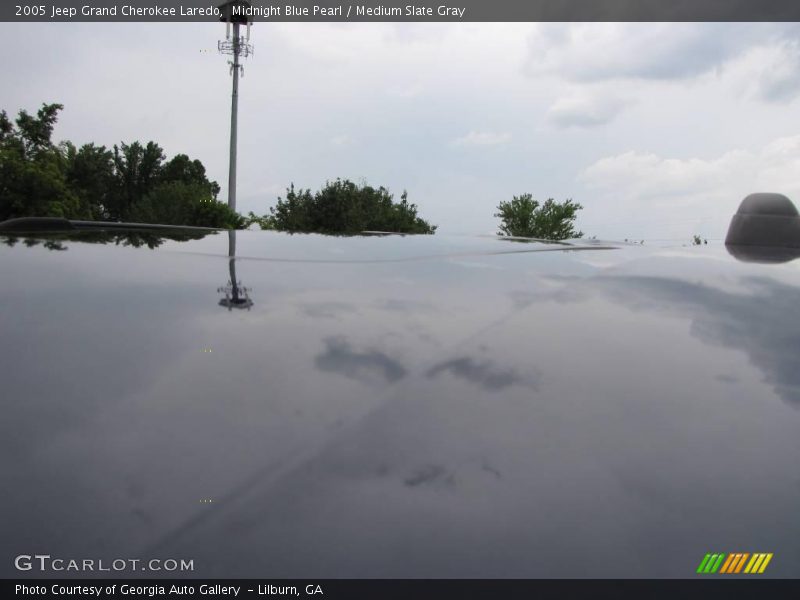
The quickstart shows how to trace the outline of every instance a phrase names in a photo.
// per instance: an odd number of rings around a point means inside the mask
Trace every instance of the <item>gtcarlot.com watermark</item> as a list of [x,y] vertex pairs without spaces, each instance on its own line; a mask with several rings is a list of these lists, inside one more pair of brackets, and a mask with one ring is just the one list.
[[37,554],[33,555],[18,555],[14,560],[15,568],[20,571],[53,572],[139,572],[143,571],[164,572],[185,572],[194,570],[193,559],[176,559],[172,558],[160,559],[117,558],[113,559],[68,558],[54,557],[44,554]]

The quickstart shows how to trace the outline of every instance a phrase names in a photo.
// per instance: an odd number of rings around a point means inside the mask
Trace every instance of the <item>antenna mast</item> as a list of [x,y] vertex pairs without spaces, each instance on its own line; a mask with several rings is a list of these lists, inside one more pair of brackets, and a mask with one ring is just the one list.
[[[232,210],[236,211],[236,177],[237,155],[238,103],[239,74],[243,74],[243,67],[239,61],[240,57],[247,57],[253,53],[253,46],[249,43],[251,22],[249,15],[251,8],[250,3],[244,0],[232,0],[219,6],[220,15],[220,21],[226,23],[226,39],[218,42],[218,51],[222,54],[233,56],[233,60],[228,62],[231,68],[232,82],[229,178],[228,185],[228,205]],[[246,38],[241,36],[240,27],[243,23],[246,27]],[[231,24],[233,32],[231,37]]]

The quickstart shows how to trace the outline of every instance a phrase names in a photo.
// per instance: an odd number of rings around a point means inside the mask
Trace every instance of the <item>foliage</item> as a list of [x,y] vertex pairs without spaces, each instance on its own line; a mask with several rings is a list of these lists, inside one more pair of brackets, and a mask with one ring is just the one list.
[[57,120],[58,111],[64,109],[62,104],[44,104],[35,117],[31,116],[24,110],[20,110],[16,122],[17,129],[16,134],[17,139],[22,143],[24,154],[31,155],[49,150],[52,146],[51,137],[53,128]]
[[55,216],[73,219],[128,221],[213,227],[240,227],[245,220],[226,206],[216,201],[220,188],[216,182],[209,181],[202,163],[180,153],[165,163],[164,151],[154,142],[121,143],[110,149],[90,143],[77,148],[69,141],[56,145],[50,140],[62,104],[44,104],[34,117],[22,109],[13,124],[4,111],[0,112],[0,220],[25,216]]
[[50,140],[57,113],[62,107],[58,104],[44,104],[35,117],[22,110],[13,125],[4,110],[0,115],[0,220],[21,216],[55,216],[69,218],[87,218],[91,215],[87,203],[82,201],[70,188],[65,176],[66,160],[61,148],[54,146]]
[[348,180],[339,179],[328,183],[313,195],[309,189],[296,191],[293,183],[287,190],[285,199],[278,198],[277,204],[270,208],[270,215],[264,217],[275,229],[292,232],[312,232],[334,234],[353,234],[365,231],[381,231],[407,233],[433,234],[438,226],[430,224],[417,215],[417,205],[409,203],[405,190],[396,204],[393,200],[393,195],[384,187],[374,188],[365,184],[360,186]]
[[105,148],[96,146],[92,143],[86,144],[79,149],[69,142],[65,142],[64,147],[66,151],[66,180],[69,187],[77,196],[84,199],[90,207],[92,219],[98,220],[109,217],[106,207],[111,205],[115,189],[115,175],[113,170],[112,153]]
[[182,242],[192,240],[202,239],[210,233],[214,235],[218,232],[190,229],[176,229],[155,231],[139,230],[111,231],[107,230],[43,232],[37,234],[36,238],[24,237],[10,233],[3,233],[0,237],[0,242],[13,248],[21,239],[25,247],[35,247],[40,244],[49,250],[64,251],[70,249],[64,242],[77,241],[83,243],[106,244],[114,244],[118,246],[147,247],[151,249],[157,248],[166,240],[172,240]]
[[296,191],[293,184],[267,215],[242,217],[217,200],[221,187],[208,179],[203,164],[182,153],[167,160],[162,148],[153,141],[115,144],[111,149],[91,143],[78,147],[68,141],[55,145],[51,138],[59,113],[64,107],[60,104],[44,104],[34,116],[21,109],[13,123],[4,110],[0,114],[0,220],[28,216],[54,216],[66,218],[200,226],[220,228],[241,228],[256,222],[263,229],[340,234],[350,234],[368,230],[409,233],[434,233],[436,228],[417,215],[417,205],[408,202],[407,193],[403,192],[398,203],[388,190],[337,179],[313,194],[309,189]]
[[214,199],[207,187],[197,183],[186,183],[182,181],[169,181],[158,184],[134,205],[128,214],[128,221],[139,223],[155,223],[175,225],[190,225],[201,224],[206,227],[227,228],[238,228],[242,226],[243,218],[225,204]]
[[551,197],[540,205],[539,201],[533,199],[531,193],[513,197],[512,201],[501,201],[497,208],[498,212],[493,216],[501,218],[499,235],[555,240],[560,240],[583,237],[583,233],[574,229],[574,222],[578,212],[583,206],[568,199],[562,203],[555,202]]
[[694,234],[692,240],[692,245],[697,245],[708,244],[707,240],[704,239],[699,236],[700,235]]
[[275,229],[275,225],[271,216],[267,215],[260,216],[250,211],[244,219],[243,228],[247,228],[256,223],[262,230],[266,230]]

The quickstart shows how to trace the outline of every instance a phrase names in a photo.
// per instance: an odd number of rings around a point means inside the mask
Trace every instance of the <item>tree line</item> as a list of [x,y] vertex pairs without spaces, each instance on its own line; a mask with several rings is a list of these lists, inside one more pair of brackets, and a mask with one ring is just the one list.
[[218,200],[219,185],[207,178],[204,166],[199,160],[192,160],[185,154],[178,154],[167,160],[161,147],[153,141],[143,144],[138,141],[116,145],[111,149],[91,143],[78,147],[67,140],[56,145],[51,138],[62,104],[44,104],[34,116],[22,109],[13,123],[5,111],[0,112],[0,220],[23,216],[45,216],[80,219],[229,227],[241,226],[243,219]]
[[[167,160],[162,148],[154,141],[124,143],[108,148],[89,143],[79,147],[68,141],[53,143],[52,135],[62,104],[43,104],[34,116],[21,109],[13,122],[4,109],[0,114],[0,221],[17,217],[42,216],[89,220],[171,224],[223,228],[244,228],[255,222],[263,228],[298,233],[351,234],[367,231],[431,234],[438,228],[419,216],[417,205],[410,202],[404,190],[397,202],[388,189],[342,179],[328,182],[316,192],[291,185],[266,214],[241,216],[218,199],[220,185],[208,179],[203,163],[184,154],[178,154]],[[550,198],[541,204],[528,193],[500,203],[494,216],[501,219],[499,235],[558,240],[581,237],[582,233],[573,227],[580,205],[569,200],[559,203]]]

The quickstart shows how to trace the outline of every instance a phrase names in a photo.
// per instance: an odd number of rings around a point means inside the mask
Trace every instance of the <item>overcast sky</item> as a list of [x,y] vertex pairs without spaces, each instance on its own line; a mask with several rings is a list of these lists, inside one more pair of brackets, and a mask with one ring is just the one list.
[[[601,238],[688,239],[695,232],[712,239],[723,238],[731,215],[744,195],[757,191],[783,192],[800,204],[800,26],[793,24],[479,24],[375,24],[257,23],[251,32],[256,56],[247,59],[240,91],[238,210],[264,213],[289,184],[315,189],[336,176],[386,186],[398,195],[406,188],[424,218],[440,225],[440,232],[495,232],[497,202],[528,191],[538,198],[572,199],[585,205],[577,224],[587,234]],[[65,104],[54,138],[108,145],[136,140],[158,142],[169,156],[183,152],[204,162],[210,175],[226,190],[231,81],[225,59],[215,51],[225,26],[214,23],[159,24],[0,23],[0,50],[3,54],[1,107],[14,114],[22,107],[33,112],[43,101]]]

